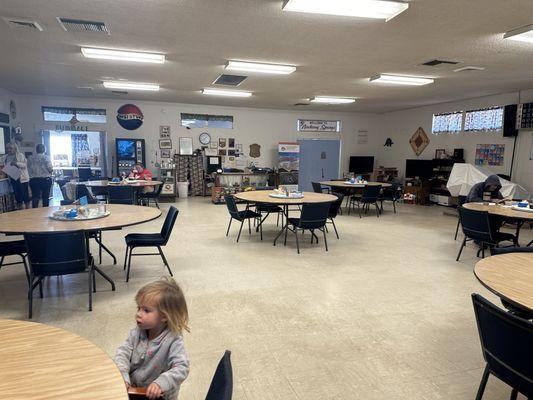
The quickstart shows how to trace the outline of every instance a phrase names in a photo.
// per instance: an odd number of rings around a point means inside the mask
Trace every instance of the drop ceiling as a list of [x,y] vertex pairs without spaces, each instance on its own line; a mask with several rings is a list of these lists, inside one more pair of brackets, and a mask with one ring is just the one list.
[[[283,109],[301,109],[355,112],[384,112],[493,94],[533,88],[533,44],[502,40],[504,32],[533,22],[533,0],[412,0],[408,10],[388,22],[345,17],[283,12],[281,0],[27,0],[3,0],[0,5],[0,16],[35,21],[44,28],[43,32],[12,28],[0,20],[0,87],[19,94],[112,98]],[[212,82],[225,71],[224,66],[228,59],[297,65],[297,72],[286,76],[251,73],[238,89],[255,92],[253,97],[244,99],[218,98],[201,95],[201,88],[213,87]],[[166,53],[167,62],[162,65],[142,64],[84,59],[79,46],[87,46]],[[368,78],[380,73],[401,74],[436,78],[435,84],[418,87],[392,86],[368,83]],[[102,86],[102,79],[118,79],[161,84],[161,91],[148,93],[132,92],[126,95],[113,93]],[[111,34],[83,32],[64,32],[56,17],[104,21]],[[355,104],[294,106],[319,95],[359,98]],[[440,64],[435,67],[420,65],[434,59],[460,62],[457,64]],[[452,72],[464,66],[481,66],[484,70]]]

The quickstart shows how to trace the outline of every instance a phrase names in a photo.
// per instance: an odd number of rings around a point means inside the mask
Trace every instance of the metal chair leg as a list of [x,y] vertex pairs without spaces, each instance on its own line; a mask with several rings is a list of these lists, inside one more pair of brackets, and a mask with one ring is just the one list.
[[[328,247],[327,242],[326,234],[324,229],[322,229],[323,234],[324,238],[325,247],[326,251],[328,251]],[[318,241],[317,242],[318,244]]]
[[89,268],[88,277],[88,283],[89,301],[89,305],[88,310],[91,311],[92,311],[92,296],[93,290],[92,286],[94,274],[94,270],[91,265]]
[[239,242],[240,237],[242,230],[243,225],[245,220],[243,219],[241,222],[241,223],[237,239],[237,242]]
[[127,265],[128,253],[130,248],[131,247],[127,246],[126,249],[124,261],[124,265],[123,269],[125,272]]
[[128,258],[127,273],[126,278],[126,282],[130,281],[129,280],[130,271],[131,265],[131,259],[133,250],[133,246],[132,248],[131,246]]
[[518,392],[518,390],[514,388],[513,388],[510,396],[510,400],[517,400]]
[[457,256],[456,261],[459,261],[462,251],[466,244],[466,239],[467,241],[466,237],[465,237],[461,245],[459,252]]
[[483,396],[485,389],[490,373],[490,371],[488,365],[486,365],[485,369],[482,376],[478,390],[476,397],[476,400],[481,400]]
[[173,276],[173,274],[168,263],[166,258],[160,246],[157,246],[157,247],[162,258],[164,263],[168,270],[170,275]]
[[294,232],[296,240],[297,250],[297,254],[300,254],[299,243],[297,231],[297,230],[295,227]]
[[331,221],[333,225],[334,229],[337,239],[340,239],[336,226],[335,222],[333,218],[331,218]]
[[229,232],[232,222],[233,218],[231,216],[230,219],[226,234],[226,238],[228,236]]
[[458,218],[457,227],[456,225],[456,230],[454,240],[457,240],[457,238],[459,230],[460,225],[460,221]]
[[31,319],[32,319],[32,315],[33,297],[33,275],[31,275],[31,282],[28,289],[28,297],[29,303],[28,314],[28,318]]
[[248,218],[248,225],[249,231],[249,235],[251,235],[251,221],[250,223],[251,218]]

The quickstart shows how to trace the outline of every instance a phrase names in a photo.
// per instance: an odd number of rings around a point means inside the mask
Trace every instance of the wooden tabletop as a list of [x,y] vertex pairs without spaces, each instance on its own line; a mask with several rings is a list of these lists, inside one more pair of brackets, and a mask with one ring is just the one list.
[[491,205],[480,203],[464,203],[463,207],[470,210],[487,211],[491,214],[497,215],[505,217],[518,219],[529,220],[533,221],[533,213],[524,211],[516,211],[509,207],[505,207],[497,204]]
[[384,188],[391,187],[392,185],[393,184],[382,182],[369,182],[365,183],[355,184],[346,183],[346,181],[324,181],[319,183],[326,186],[334,187],[351,188],[362,188],[366,186],[381,186]]
[[76,400],[87,399],[112,400],[128,400],[127,391],[121,374],[109,356],[91,342],[68,331],[38,323],[9,320],[0,320],[0,335],[2,342],[0,346],[0,357],[2,364],[0,371],[0,391],[2,398],[15,400],[64,399]]
[[78,184],[82,184],[88,187],[93,187],[98,188],[110,186],[115,186],[119,187],[123,186],[142,187],[148,187],[161,185],[163,182],[155,180],[140,182],[129,183],[126,181],[121,182],[120,184],[115,184],[113,183],[109,184],[109,181],[105,180],[94,180],[96,181],[76,182],[74,183]]
[[[61,207],[45,207],[9,212],[0,214],[0,232],[7,233],[12,233],[61,232],[79,230],[93,230],[114,228],[118,228],[143,223],[158,218],[161,214],[160,209],[148,207],[129,205],[111,204],[107,204],[106,207],[110,214],[109,216],[92,220],[80,221],[65,221],[53,220],[48,216]],[[66,206],[67,209],[73,206]]]
[[515,305],[527,308],[529,310],[533,311],[533,253],[512,253],[488,257],[476,263],[474,270],[475,275],[482,284],[488,289],[500,297]]
[[280,204],[285,205],[292,205],[308,203],[313,203],[332,202],[338,200],[337,196],[327,194],[323,194],[311,192],[303,192],[304,197],[298,199],[292,198],[278,198],[270,197],[269,194],[275,192],[270,190],[258,190],[254,191],[242,192],[235,194],[236,198],[247,202],[260,203]]

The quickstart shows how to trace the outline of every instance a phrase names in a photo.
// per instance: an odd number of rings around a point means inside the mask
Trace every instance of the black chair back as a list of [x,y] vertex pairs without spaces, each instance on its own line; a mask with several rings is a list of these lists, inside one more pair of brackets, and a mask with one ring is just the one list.
[[328,216],[330,217],[328,218],[336,218],[340,209],[342,205],[343,200],[345,196],[344,194],[334,192],[333,195],[337,196],[338,200],[335,201],[330,204],[329,212]]
[[361,199],[360,201],[364,203],[373,203],[377,202],[380,195],[381,189],[381,185],[371,185],[373,186],[368,185],[363,188]]
[[97,201],[95,197],[93,195],[89,190],[86,185],[82,184],[77,184],[76,187],[76,199],[80,199],[82,197],[87,197],[88,203],[95,204]]
[[459,207],[465,204],[467,200],[467,196],[458,196],[458,207]]
[[153,194],[155,197],[159,197],[159,195],[160,195],[163,188],[164,184],[159,184],[153,193]]
[[108,202],[111,204],[119,204],[134,205],[135,203],[134,189],[132,186],[122,185],[118,186],[110,185],[108,187]]
[[533,395],[533,350],[533,323],[505,311],[497,307],[478,294],[472,294],[472,298],[483,355],[491,372],[509,385],[528,397]]
[[493,247],[490,248],[491,255],[497,255],[513,253],[533,253],[533,247],[501,247],[499,248]]
[[232,218],[239,219],[239,213],[234,197],[231,195],[225,195],[224,197],[227,208]]
[[400,199],[402,192],[400,183],[396,183],[392,182],[390,187],[383,187],[382,197],[386,200],[396,201]]
[[161,230],[161,235],[164,239],[164,241],[163,246],[164,244],[165,246],[169,239],[172,232],[173,227],[177,218],[179,211],[176,207],[172,206],[170,206],[170,207]]
[[485,211],[470,210],[463,207],[459,207],[459,215],[462,228],[465,236],[471,239],[487,243],[495,243],[492,236],[489,218],[489,213]]
[[228,350],[226,350],[217,367],[205,400],[232,400],[233,384],[233,377],[231,361],[230,357],[232,353]]
[[313,191],[316,193],[323,193],[322,190],[322,185],[320,183],[316,182],[310,182],[312,183]]
[[89,167],[78,167],[78,177],[80,182],[90,181],[92,177],[91,168]]
[[305,203],[303,204],[298,228],[305,229],[316,229],[320,228],[324,226],[327,220],[331,204],[329,203]]
[[24,234],[28,252],[28,258],[33,275],[38,276],[46,276],[63,275],[84,272],[89,265],[85,234],[82,230],[62,233],[28,233]]

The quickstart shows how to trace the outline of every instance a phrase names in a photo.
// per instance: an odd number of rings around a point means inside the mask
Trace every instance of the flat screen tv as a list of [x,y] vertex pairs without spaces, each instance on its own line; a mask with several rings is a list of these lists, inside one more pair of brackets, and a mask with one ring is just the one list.
[[349,172],[354,173],[369,173],[373,172],[374,162],[374,156],[351,156],[349,164]]
[[135,140],[121,139],[117,139],[117,158],[120,159],[124,160],[131,159],[135,160]]
[[433,175],[433,160],[406,159],[406,163],[405,178],[413,178],[418,177],[426,180],[430,179]]

